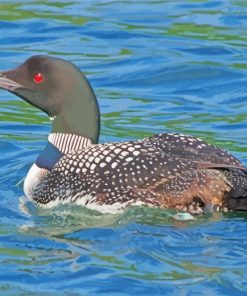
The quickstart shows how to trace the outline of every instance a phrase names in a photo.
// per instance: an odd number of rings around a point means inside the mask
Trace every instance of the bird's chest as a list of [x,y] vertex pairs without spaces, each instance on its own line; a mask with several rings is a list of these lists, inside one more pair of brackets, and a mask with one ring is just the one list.
[[43,168],[39,168],[36,164],[33,164],[28,173],[25,179],[24,184],[24,192],[27,197],[32,199],[33,197],[34,190],[41,184],[43,179],[49,172],[49,171]]

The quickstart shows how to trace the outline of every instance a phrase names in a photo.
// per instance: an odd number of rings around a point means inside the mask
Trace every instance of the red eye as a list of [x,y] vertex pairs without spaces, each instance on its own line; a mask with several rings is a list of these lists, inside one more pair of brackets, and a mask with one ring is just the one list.
[[42,73],[36,73],[33,77],[33,81],[37,84],[39,84],[43,82],[44,80],[44,75],[43,77]]

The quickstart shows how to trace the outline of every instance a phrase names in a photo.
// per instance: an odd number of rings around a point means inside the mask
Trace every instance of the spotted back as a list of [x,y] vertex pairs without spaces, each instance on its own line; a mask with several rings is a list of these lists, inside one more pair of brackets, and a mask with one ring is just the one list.
[[[188,186],[192,175],[191,182],[195,180],[195,175],[187,172],[201,170],[200,165],[204,164],[203,168],[204,172],[201,176],[205,176],[205,165],[209,168],[217,165],[229,167],[243,167],[241,163],[227,152],[215,146],[208,144],[201,140],[186,136],[175,134],[160,134],[139,141],[92,145],[84,149],[72,152],[66,155],[57,163],[52,171],[35,190],[34,199],[40,203],[46,204],[55,199],[65,200],[68,199],[75,201],[89,195],[93,197],[89,202],[95,202],[99,204],[130,203],[139,200],[149,204],[158,205],[162,202],[162,198],[157,199],[157,194],[168,195],[166,191],[169,186],[159,185],[173,182],[184,175]],[[162,188],[161,192],[157,192],[157,188]],[[229,187],[225,186],[229,192]],[[141,190],[141,194],[137,193]]]

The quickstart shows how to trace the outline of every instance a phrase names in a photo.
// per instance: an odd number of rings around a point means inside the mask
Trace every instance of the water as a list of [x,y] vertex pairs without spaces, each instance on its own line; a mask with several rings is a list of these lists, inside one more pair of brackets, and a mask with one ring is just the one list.
[[[33,54],[49,54],[70,60],[76,64],[86,73],[96,92],[102,112],[101,142],[138,138],[162,131],[175,131],[195,135],[228,149],[247,164],[247,112],[246,101],[247,79],[247,54],[246,47],[247,5],[245,0],[211,1],[201,0],[175,1],[110,1],[104,0],[24,1],[1,1],[0,8],[0,69],[13,68]],[[45,115],[7,92],[0,91],[0,145],[1,149],[0,160],[0,295],[7,295],[204,295],[247,295],[247,213],[214,214],[186,221],[176,219],[175,212],[140,208],[132,209],[118,215],[104,215],[68,205],[55,210],[39,210],[29,203],[23,203],[22,181],[44,144],[51,125]]]

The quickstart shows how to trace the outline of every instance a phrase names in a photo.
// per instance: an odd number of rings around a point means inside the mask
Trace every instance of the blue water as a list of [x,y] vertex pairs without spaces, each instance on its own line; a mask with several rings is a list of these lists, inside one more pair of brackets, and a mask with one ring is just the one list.
[[[99,100],[102,116],[101,142],[140,138],[161,131],[177,131],[198,136],[229,150],[247,165],[247,49],[247,2],[243,0],[220,1],[194,0],[180,1],[136,0],[116,1],[104,0],[24,1],[0,1],[0,69],[14,68],[33,54],[47,54],[63,58],[75,63],[87,76],[94,88]],[[104,215],[77,207],[67,206],[52,210],[41,210],[23,199],[22,182],[30,166],[42,149],[51,124],[45,115],[7,92],[0,91],[0,247],[0,295],[180,295],[247,295],[247,213],[217,213],[186,221],[179,220],[174,211],[138,208],[128,210],[118,215]]]

